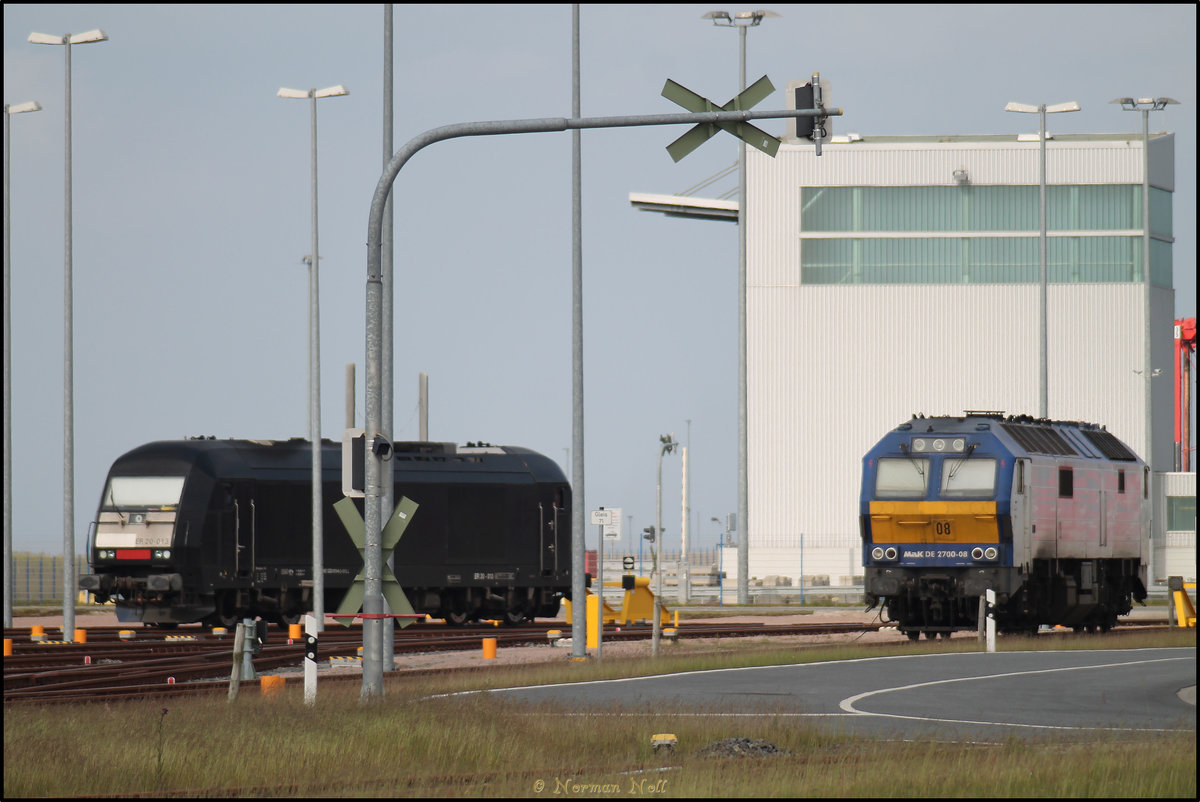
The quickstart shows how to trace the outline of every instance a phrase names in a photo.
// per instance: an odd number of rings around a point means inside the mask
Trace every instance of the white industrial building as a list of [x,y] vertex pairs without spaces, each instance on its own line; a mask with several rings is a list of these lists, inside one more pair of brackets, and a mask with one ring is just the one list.
[[[824,144],[818,158],[811,143],[785,139],[775,158],[747,148],[747,388],[750,575],[827,576],[832,581],[861,574],[857,515],[862,456],[882,435],[914,415],[961,415],[967,409],[1039,414],[1039,214],[1040,142],[1034,136],[840,136]],[[1047,140],[1048,418],[1100,423],[1149,461],[1158,474],[1173,470],[1173,365],[1172,194],[1174,187],[1174,135],[1150,136],[1150,306],[1151,378],[1145,370],[1146,307],[1142,209],[1143,145],[1141,134],[1057,135]],[[1195,565],[1194,474],[1158,477],[1152,581],[1166,577],[1166,566]],[[736,204],[681,197],[630,195],[635,207],[718,220],[736,218]],[[1191,475],[1191,533],[1166,535],[1166,485],[1176,494]],[[737,560],[727,549],[725,588],[736,587]],[[1151,414],[1152,442],[1147,449],[1146,414]]]

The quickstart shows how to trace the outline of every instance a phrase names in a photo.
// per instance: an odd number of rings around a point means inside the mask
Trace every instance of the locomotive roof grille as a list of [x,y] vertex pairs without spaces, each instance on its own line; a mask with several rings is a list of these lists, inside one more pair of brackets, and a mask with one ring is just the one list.
[[1078,452],[1057,432],[1046,426],[1006,423],[1001,423],[1002,428],[1016,440],[1027,452],[1064,456],[1078,456]]
[[1098,448],[1103,455],[1109,459],[1117,461],[1136,461],[1137,457],[1128,448],[1109,432],[1097,430],[1085,430],[1081,433]]

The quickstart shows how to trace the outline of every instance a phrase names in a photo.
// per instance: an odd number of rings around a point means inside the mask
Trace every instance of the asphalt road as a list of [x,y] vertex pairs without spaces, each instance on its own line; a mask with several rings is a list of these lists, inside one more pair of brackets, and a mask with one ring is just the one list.
[[677,717],[714,714],[743,717],[788,717],[837,732],[874,736],[993,741],[1011,737],[1064,736],[1088,740],[1098,734],[1141,736],[1168,731],[1195,731],[1196,650],[1185,647],[1129,650],[1046,651],[913,655],[754,668],[726,669],[649,677],[494,690],[487,692],[516,703],[537,704],[540,714],[638,716],[664,724]]

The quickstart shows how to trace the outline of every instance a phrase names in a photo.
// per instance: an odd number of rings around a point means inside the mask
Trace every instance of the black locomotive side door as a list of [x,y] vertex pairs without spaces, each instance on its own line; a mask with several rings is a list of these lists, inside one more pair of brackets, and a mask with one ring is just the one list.
[[240,579],[251,577],[255,566],[255,497],[253,485],[245,483],[234,485],[234,511],[233,554],[234,576]]
[[540,572],[542,576],[556,576],[559,572],[559,540],[560,532],[569,530],[569,521],[565,520],[567,514],[564,504],[563,489],[555,489],[552,498],[544,500],[538,503],[539,510],[538,514],[540,535]]

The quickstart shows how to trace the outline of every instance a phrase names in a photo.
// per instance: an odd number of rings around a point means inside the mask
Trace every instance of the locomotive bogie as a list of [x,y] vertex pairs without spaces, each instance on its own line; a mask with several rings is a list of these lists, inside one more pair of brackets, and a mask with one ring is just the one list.
[[996,618],[1003,630],[1029,632],[1044,624],[1107,629],[1137,601],[1145,599],[1144,577],[1148,546],[1148,472],[1144,464],[1118,440],[1097,426],[1008,417],[992,413],[952,418],[916,418],[889,434],[864,458],[861,525],[867,599],[884,605],[889,615],[909,636],[977,627],[980,597],[989,589],[997,593]]
[[[307,441],[197,441],[147,444],[114,462],[95,526],[91,554],[94,573],[80,577],[80,587],[94,592],[98,601],[115,600],[120,619],[165,625],[198,621],[226,626],[245,616],[292,624],[313,606],[311,448]],[[396,577],[416,612],[460,621],[496,616],[513,623],[537,616],[553,616],[570,585],[570,490],[559,467],[538,453],[518,448],[457,449],[453,444],[397,443],[394,450],[395,499],[406,495],[420,505],[393,553]],[[363,568],[363,559],[332,506],[341,496],[341,446],[324,440],[322,457],[324,608],[333,613]],[[164,490],[151,479],[173,476],[174,505],[149,511],[146,490]],[[152,532],[154,549],[144,542]]]

